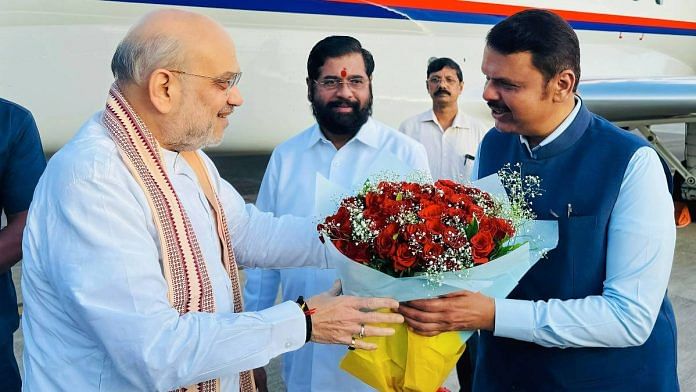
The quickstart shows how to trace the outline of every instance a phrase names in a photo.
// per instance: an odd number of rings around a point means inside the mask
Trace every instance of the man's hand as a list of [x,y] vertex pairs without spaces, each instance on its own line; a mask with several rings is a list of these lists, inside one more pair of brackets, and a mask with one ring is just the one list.
[[376,312],[374,310],[385,308],[395,310],[400,306],[397,301],[387,298],[367,298],[338,295],[342,291],[339,281],[329,291],[310,298],[307,302],[308,307],[316,310],[312,317],[312,341],[320,343],[328,343],[350,345],[354,342],[354,347],[366,350],[373,350],[377,348],[376,344],[366,342],[360,339],[361,331],[366,336],[389,336],[394,334],[394,329],[373,326],[367,324],[382,323],[403,323],[404,319],[400,314]]
[[495,318],[495,304],[493,299],[480,293],[468,291],[459,291],[434,299],[427,299],[410,301],[401,304],[398,311],[403,315],[408,325],[416,332],[425,336],[434,336],[447,331],[472,330],[480,329],[493,331]]

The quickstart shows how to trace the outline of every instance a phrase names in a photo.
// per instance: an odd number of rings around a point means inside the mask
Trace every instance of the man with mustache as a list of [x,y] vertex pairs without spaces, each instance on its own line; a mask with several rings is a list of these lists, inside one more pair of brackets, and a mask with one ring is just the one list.
[[670,192],[671,178],[669,170],[645,140],[620,129],[589,111],[576,92],[580,74],[580,45],[574,30],[559,16],[547,10],[525,10],[500,22],[488,32],[481,69],[487,81],[483,94],[495,120],[495,126],[482,141],[475,174],[480,178],[494,173],[507,164],[520,164],[522,176],[538,176],[543,193],[532,200],[532,208],[538,219],[558,221],[559,245],[530,269],[507,298],[490,298],[478,293],[463,291],[439,299],[410,302],[399,307],[412,329],[430,336],[449,330],[481,330],[474,379],[474,390],[495,391],[678,391],[676,322],[666,291],[671,269],[676,236]]
[[94,115],[68,144],[53,156],[35,192],[26,227],[23,248],[24,348],[25,391],[157,391],[178,390],[254,392],[252,369],[263,365],[279,354],[298,349],[309,341],[348,345],[361,349],[375,349],[374,345],[351,339],[354,334],[387,336],[395,331],[370,325],[376,322],[401,322],[401,316],[364,310],[399,306],[394,300],[338,296],[339,288],[305,299],[301,297],[258,312],[244,312],[236,258],[247,267],[318,266],[326,265],[325,250],[317,238],[316,223],[310,219],[285,216],[278,219],[245,203],[237,191],[221,178],[211,160],[199,148],[221,142],[230,113],[244,102],[237,86],[241,73],[233,41],[222,26],[208,17],[180,10],[160,10],[147,15],[129,31],[113,55],[112,70],[115,77],[104,110]]
[[400,125],[399,130],[422,143],[427,151],[430,170],[434,179],[449,179],[461,182],[465,182],[470,180],[472,170],[479,143],[490,127],[486,127],[478,121],[459,110],[458,99],[462,92],[464,85],[462,72],[460,66],[452,59],[444,57],[435,59],[429,62],[426,74],[426,89],[432,100],[432,109],[407,119]]
[[[307,94],[316,122],[301,133],[279,145],[273,152],[261,185],[256,204],[261,210],[273,212],[277,216],[288,214],[300,216],[314,216],[316,179],[318,174],[349,191],[361,186],[370,174],[374,174],[377,164],[386,160],[399,160],[413,169],[427,173],[427,156],[422,145],[372,118],[372,80],[374,61],[370,52],[362,47],[360,41],[348,36],[330,36],[320,41],[312,48],[307,61]],[[368,386],[339,368],[339,363],[346,351],[345,347],[308,344],[301,349],[283,356],[283,377],[289,392],[310,391],[359,391],[372,390]],[[247,271],[245,298],[248,308],[261,310],[274,304],[280,281],[283,299],[322,292],[328,289],[336,278],[335,270],[312,268]]]

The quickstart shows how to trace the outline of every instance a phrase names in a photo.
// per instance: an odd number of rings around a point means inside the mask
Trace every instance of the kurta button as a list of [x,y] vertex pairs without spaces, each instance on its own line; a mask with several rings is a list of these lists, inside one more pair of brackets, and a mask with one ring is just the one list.
[[290,348],[292,347],[292,343],[291,341],[287,341],[285,344],[285,348]]

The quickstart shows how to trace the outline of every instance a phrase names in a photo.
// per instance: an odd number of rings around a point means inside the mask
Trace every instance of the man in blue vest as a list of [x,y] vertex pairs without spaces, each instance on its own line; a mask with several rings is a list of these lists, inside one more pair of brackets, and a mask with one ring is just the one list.
[[544,10],[526,10],[501,21],[488,34],[481,68],[487,80],[483,95],[496,122],[482,142],[475,172],[479,178],[497,172],[504,164],[520,164],[523,176],[539,176],[544,194],[534,199],[533,208],[539,219],[559,221],[559,245],[529,271],[507,299],[490,298],[478,293],[462,291],[440,299],[412,301],[399,307],[411,328],[427,336],[450,330],[481,330],[473,390],[486,391],[547,391],[570,390],[615,391],[673,391],[679,389],[676,366],[676,327],[672,307],[666,293],[675,245],[675,228],[669,186],[670,178],[657,154],[642,140],[590,112],[575,93],[580,75],[580,53],[577,35],[561,17]]
[[34,189],[46,165],[37,127],[31,114],[28,110],[14,103],[0,98],[0,211],[7,216],[7,224],[0,232],[0,391],[12,392],[21,390],[21,379],[13,348],[13,332],[19,327],[19,319],[16,294],[11,272],[11,267],[21,259],[21,252],[22,235]]

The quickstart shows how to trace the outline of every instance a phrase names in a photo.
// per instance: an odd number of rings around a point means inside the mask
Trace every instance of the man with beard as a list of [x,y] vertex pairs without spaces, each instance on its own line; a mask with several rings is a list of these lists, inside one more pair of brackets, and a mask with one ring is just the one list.
[[457,181],[466,181],[470,179],[475,156],[480,142],[489,128],[462,112],[458,107],[458,99],[463,90],[464,85],[462,72],[460,66],[452,59],[444,57],[432,60],[428,65],[427,70],[426,89],[432,100],[432,109],[408,119],[401,124],[399,130],[417,140],[425,146],[428,156],[430,170],[434,179],[449,179]]
[[678,391],[676,329],[673,310],[666,292],[671,269],[676,236],[670,192],[671,177],[666,166],[645,140],[620,129],[589,111],[576,92],[580,75],[580,48],[576,33],[560,16],[545,10],[525,10],[500,22],[488,33],[481,68],[487,81],[483,94],[495,120],[495,127],[482,141],[475,171],[479,178],[496,172],[506,165],[520,165],[522,175],[539,177],[543,194],[534,198],[532,208],[538,219],[559,221],[559,245],[529,270],[507,298],[490,298],[478,293],[464,291],[433,300],[413,301],[399,308],[412,329],[429,336],[448,330],[481,330],[474,379],[474,390],[497,391]]
[[234,44],[222,26],[201,14],[174,10],[161,10],[148,15],[135,26],[118,46],[111,63],[115,79],[108,96],[105,110],[93,116],[70,142],[54,155],[34,194],[23,243],[24,359],[25,391],[144,391],[189,390],[254,392],[251,369],[267,364],[269,359],[313,341],[371,349],[375,346],[351,337],[357,334],[387,336],[395,331],[364,324],[402,321],[401,315],[363,311],[382,307],[397,308],[395,300],[337,296],[341,286],[311,298],[288,301],[261,312],[244,312],[235,253],[243,263],[251,267],[320,266],[327,262],[312,219],[289,217],[276,218],[244,203],[238,192],[220,176],[209,158],[199,148],[220,142],[232,111],[243,103],[236,85],[241,75]]
[[[319,41],[310,52],[307,64],[307,79],[308,97],[317,123],[277,147],[271,156],[256,203],[257,207],[279,216],[287,214],[313,217],[315,201],[315,179],[318,174],[348,190],[362,185],[373,168],[373,164],[384,159],[398,159],[415,170],[428,171],[426,154],[422,145],[371,118],[373,57],[355,38],[344,36],[332,36]],[[371,390],[367,385],[339,369],[339,361],[346,352],[344,347],[308,344],[300,350],[283,356],[283,375],[288,391],[354,391]],[[244,297],[248,308],[260,310],[274,304],[280,281],[283,299],[325,291],[337,277],[334,270],[311,268],[248,271]]]

